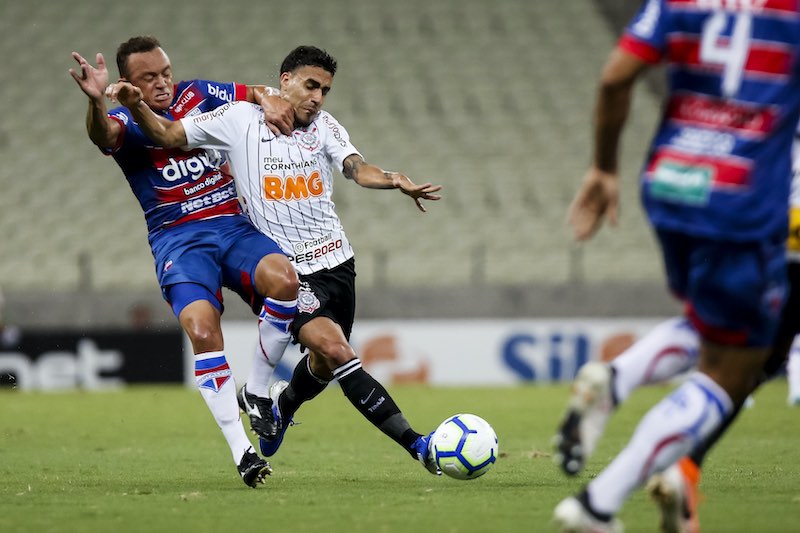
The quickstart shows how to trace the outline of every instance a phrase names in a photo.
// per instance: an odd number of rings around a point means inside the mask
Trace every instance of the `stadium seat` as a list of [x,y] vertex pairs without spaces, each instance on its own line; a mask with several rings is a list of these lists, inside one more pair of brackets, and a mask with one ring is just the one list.
[[301,40],[327,48],[339,61],[339,71],[326,107],[343,123],[366,159],[385,168],[403,171],[416,181],[442,183],[444,199],[421,217],[409,200],[394,192],[364,190],[341,179],[336,182],[335,201],[359,257],[359,285],[566,283],[576,278],[598,282],[630,279],[661,280],[660,265],[637,199],[635,176],[658,112],[657,98],[643,89],[637,94],[625,140],[623,215],[620,228],[576,249],[564,227],[565,211],[589,160],[591,109],[595,79],[616,36],[592,0],[557,2],[463,0],[459,2],[353,0],[345,11],[338,2],[267,3],[227,0],[224,11],[212,0],[196,0],[188,10],[151,0],[141,0],[134,6],[116,5],[106,23],[82,29],[64,20],[89,20],[108,5],[92,1],[73,6],[61,3],[8,4],[4,19],[37,22],[7,25],[1,46],[18,82],[4,84],[6,107],[0,131],[0,146],[5,164],[0,209],[5,236],[0,240],[0,285],[11,288],[34,287],[46,280],[53,289],[75,289],[82,281],[79,257],[88,254],[93,287],[152,288],[155,283],[142,214],[117,166],[93,147],[84,132],[85,101],[66,71],[71,65],[71,49],[90,57],[102,50],[115,79],[114,51],[118,43],[133,34],[146,33],[158,35],[173,61],[177,78],[199,77],[276,85],[278,65],[285,54]]

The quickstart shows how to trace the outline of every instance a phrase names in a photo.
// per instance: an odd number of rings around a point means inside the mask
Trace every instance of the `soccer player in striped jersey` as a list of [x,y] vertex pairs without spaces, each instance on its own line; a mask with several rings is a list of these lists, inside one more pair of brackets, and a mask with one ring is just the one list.
[[570,208],[569,219],[578,240],[590,238],[606,218],[616,224],[618,196],[617,162],[619,141],[636,81],[651,62],[669,61],[669,94],[663,117],[642,173],[642,199],[661,246],[670,290],[686,302],[685,315],[700,335],[698,371],[643,417],[626,449],[576,496],[565,499],[555,509],[555,521],[566,531],[617,531],[622,526],[613,518],[633,490],[666,468],[714,435],[753,389],[769,355],[786,292],[785,238],[788,225],[787,206],[791,176],[791,142],[800,114],[800,4],[795,0],[648,0],[636,16],[605,65],[597,98],[593,162]]
[[[106,109],[104,94],[108,84],[108,73],[102,54],[97,54],[95,68],[78,53],[72,53],[80,68],[69,73],[89,99],[87,126],[89,138],[107,155],[114,156],[144,212],[158,279],[164,296],[190,340],[195,354],[195,372],[198,388],[226,440],[241,477],[248,486],[255,487],[270,471],[270,465],[255,452],[241,423],[236,389],[224,351],[220,320],[223,309],[221,287],[227,286],[245,299],[260,316],[260,350],[255,354],[251,382],[250,399],[251,424],[267,437],[277,432],[268,391],[272,368],[267,354],[282,354],[290,338],[289,327],[295,311],[298,282],[296,272],[278,245],[253,227],[241,212],[232,176],[220,169],[221,158],[210,150],[166,150],[149,140],[126,108]],[[190,79],[173,85],[172,64],[156,38],[135,36],[119,46],[116,59],[120,77],[137,87],[150,106],[169,120],[195,115],[234,101],[262,102],[271,129],[291,131],[292,111],[281,98],[269,95],[266,87]]]
[[[700,337],[692,325],[686,318],[678,317],[665,321],[610,362],[591,361],[580,369],[575,379],[568,406],[556,436],[556,460],[567,475],[575,475],[582,469],[595,448],[611,415],[639,386],[663,382],[693,369],[697,365]],[[792,406],[800,405],[800,297],[800,124],[793,145],[793,174],[790,201],[789,233],[787,252],[789,291],[762,379],[766,381],[778,373],[787,358],[788,403]],[[740,412],[737,407],[719,430],[691,453],[648,481],[647,487],[662,512],[662,530],[666,532],[697,530],[697,491],[701,467],[706,455]]]
[[252,104],[232,103],[212,112],[171,122],[163,120],[149,109],[134,86],[119,84],[110,94],[128,107],[150,136],[165,146],[216,149],[226,152],[246,211],[255,226],[275,238],[293,262],[301,277],[297,314],[292,327],[295,336],[307,352],[296,368],[290,382],[277,382],[273,387],[276,417],[282,422],[277,439],[261,439],[261,451],[268,456],[274,455],[281,443],[285,432],[299,406],[319,394],[332,379],[337,379],[346,397],[361,414],[421,462],[431,473],[438,473],[428,450],[428,436],[415,432],[385,388],[364,370],[349,341],[355,310],[355,280],[354,253],[331,201],[334,169],[361,186],[376,189],[398,189],[413,200],[420,211],[425,211],[422,200],[438,200],[441,187],[430,183],[417,185],[402,173],[383,170],[366,162],[350,141],[346,128],[321,107],[333,83],[337,63],[327,52],[312,46],[299,46],[283,60],[280,70],[280,91],[294,108],[295,128],[291,135],[279,136],[265,127],[262,109]]

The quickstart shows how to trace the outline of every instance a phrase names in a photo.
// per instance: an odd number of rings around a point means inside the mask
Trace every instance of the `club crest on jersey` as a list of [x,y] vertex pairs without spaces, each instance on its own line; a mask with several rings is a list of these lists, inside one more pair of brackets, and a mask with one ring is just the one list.
[[305,283],[301,283],[297,299],[298,304],[297,311],[303,313],[312,313],[320,308],[320,302],[310,287]]
[[295,131],[294,133],[299,146],[307,150],[313,151],[319,148],[320,142],[316,126],[313,129],[305,131]]
[[220,389],[231,377],[232,373],[224,356],[195,361],[195,376],[198,387],[208,389],[218,393]]

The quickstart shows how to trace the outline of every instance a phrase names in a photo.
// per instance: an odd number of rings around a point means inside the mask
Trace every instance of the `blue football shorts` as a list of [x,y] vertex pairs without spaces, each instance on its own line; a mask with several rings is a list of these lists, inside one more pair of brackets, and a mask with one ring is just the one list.
[[[255,291],[255,273],[257,265],[264,256],[274,253],[283,253],[278,245],[270,238],[261,233],[243,216],[226,216],[212,219],[188,222],[162,231],[151,238],[151,248],[154,258],[156,273],[163,295],[177,317],[184,307],[194,300],[207,299],[222,312],[222,285],[237,293],[258,313],[263,299]],[[200,285],[207,290],[180,291],[180,301],[171,302],[169,287],[183,283]]]
[[687,315],[703,338],[717,344],[767,348],[773,341],[787,292],[787,280],[784,235],[755,242],[727,242],[691,236],[673,231],[657,230],[664,259],[669,288],[685,302]]

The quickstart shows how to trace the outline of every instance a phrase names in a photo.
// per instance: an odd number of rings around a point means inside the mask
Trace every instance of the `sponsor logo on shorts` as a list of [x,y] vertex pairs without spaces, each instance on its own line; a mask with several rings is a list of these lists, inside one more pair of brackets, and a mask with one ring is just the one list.
[[301,282],[301,284],[298,295],[298,312],[311,314],[320,308],[321,304],[319,300],[313,292],[309,285],[305,282]]

